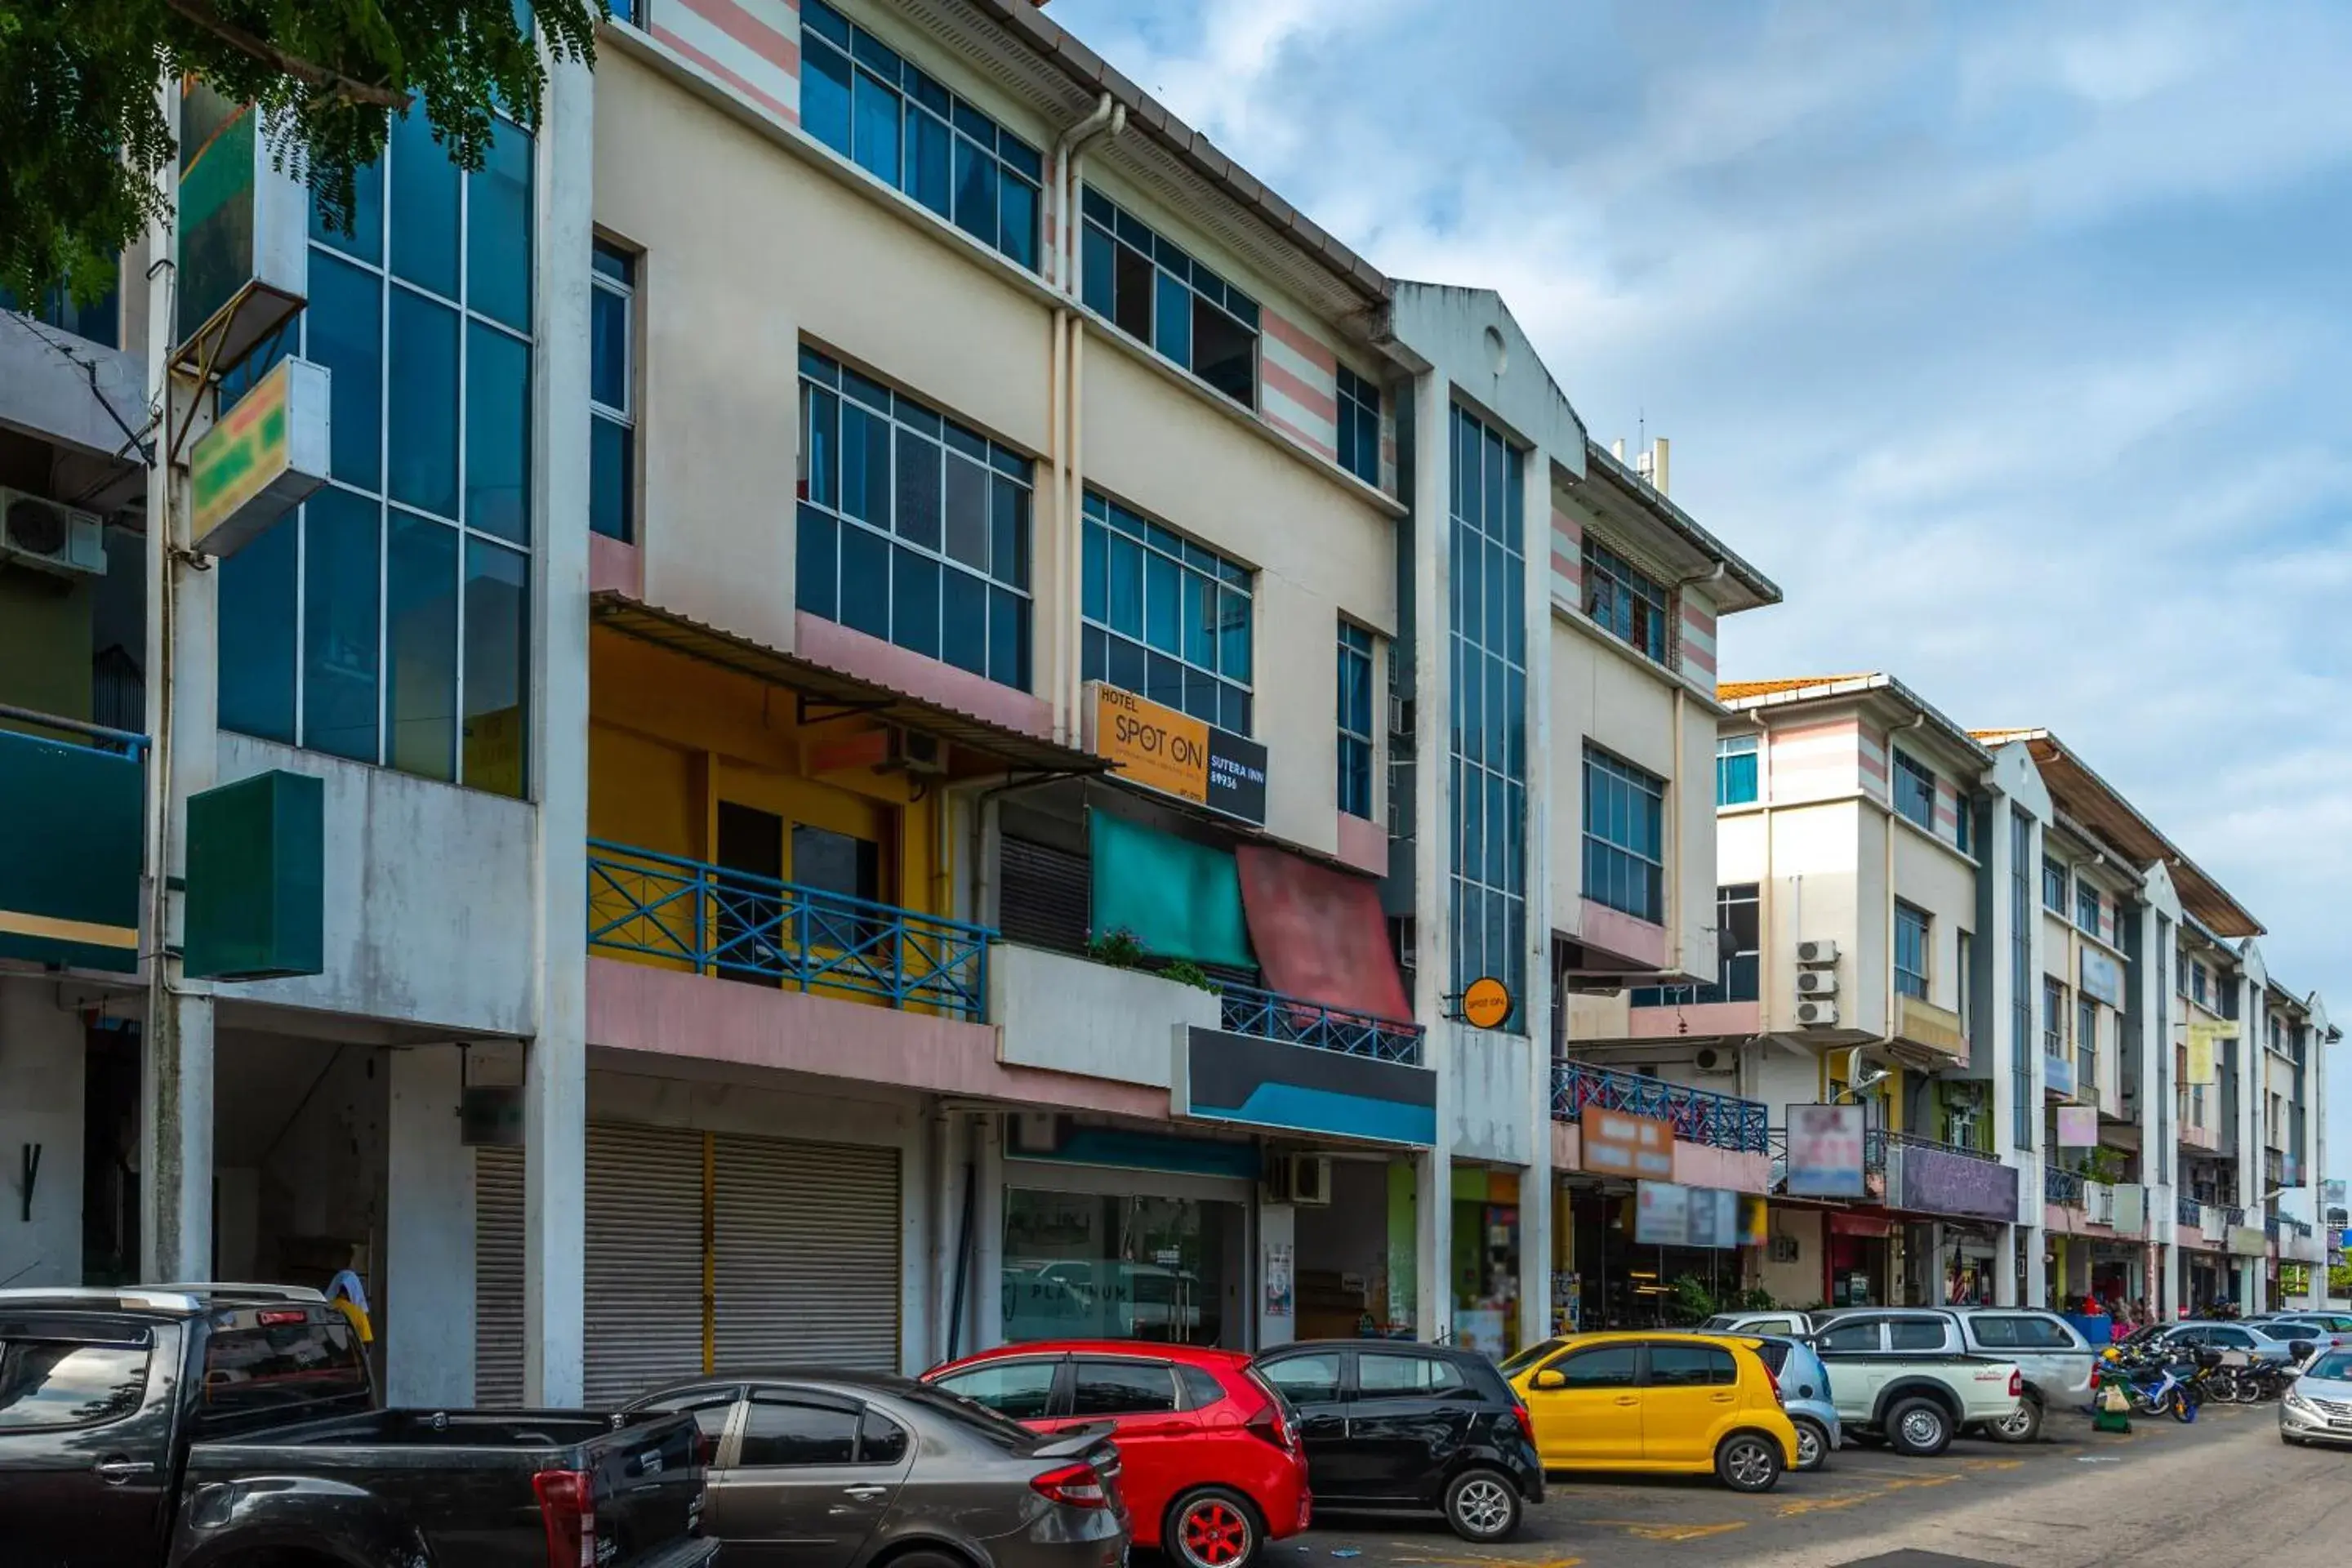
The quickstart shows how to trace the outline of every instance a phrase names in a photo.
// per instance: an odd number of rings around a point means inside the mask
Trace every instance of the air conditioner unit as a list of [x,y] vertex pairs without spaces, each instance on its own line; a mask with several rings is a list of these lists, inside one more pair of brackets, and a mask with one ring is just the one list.
[[887,731],[887,749],[883,769],[916,774],[939,774],[945,772],[945,747],[937,736],[892,726]]
[[1834,999],[1801,1000],[1796,1006],[1796,1016],[1801,1027],[1828,1027],[1836,1026],[1840,1017]]
[[59,575],[105,575],[107,569],[102,524],[97,516],[17,490],[0,489],[0,562],[22,564]]
[[1703,1047],[1695,1053],[1694,1065],[1698,1073],[1713,1075],[1730,1075],[1738,1072],[1738,1061],[1737,1052],[1715,1047]]
[[1833,996],[1838,989],[1837,976],[1832,970],[1800,970],[1795,977],[1795,992],[1801,996],[1823,997]]
[[1328,1156],[1284,1155],[1275,1157],[1267,1170],[1266,1184],[1272,1202],[1300,1206],[1328,1206],[1330,1202],[1330,1160]]
[[1798,942],[1796,952],[1798,965],[1808,967],[1819,967],[1833,965],[1839,961],[1839,950],[1835,941],[1823,939]]

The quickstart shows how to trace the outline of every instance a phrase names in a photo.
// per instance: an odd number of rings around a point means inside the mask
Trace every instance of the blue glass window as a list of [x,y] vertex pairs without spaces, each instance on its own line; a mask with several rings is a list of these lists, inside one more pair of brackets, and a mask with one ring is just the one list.
[[302,353],[331,371],[333,429],[329,485],[221,567],[218,694],[222,726],[408,773],[516,795],[524,792],[522,694],[527,689],[529,541],[531,342],[525,333],[530,309],[530,136],[501,121],[485,171],[462,177],[415,115],[396,124],[381,166],[362,172],[352,237],[312,219],[310,300],[299,321]]
[[1374,753],[1372,722],[1374,698],[1373,687],[1372,633],[1344,620],[1339,626],[1338,657],[1338,800],[1340,812],[1368,819],[1373,818],[1372,779]]
[[1596,624],[1660,664],[1667,663],[1669,597],[1663,585],[1588,535],[1582,552],[1584,609]]
[[1249,570],[1090,489],[1085,496],[1083,679],[1105,681],[1236,733],[1248,735],[1252,721],[1252,579]]
[[1759,799],[1759,742],[1754,735],[1720,738],[1717,749],[1717,798],[1718,806],[1751,804]]
[[1032,271],[1038,266],[1042,154],[821,0],[803,0],[800,122],[808,133]]
[[601,239],[594,242],[592,257],[590,400],[591,411],[591,527],[593,531],[625,542],[634,541],[636,447],[634,352],[636,258],[630,252]]
[[115,279],[98,300],[84,305],[62,289],[52,289],[37,310],[26,310],[12,290],[0,286],[0,310],[26,314],[45,324],[76,335],[90,342],[109,348],[121,347],[121,297],[119,257],[115,264]]
[[1083,193],[1082,297],[1087,307],[1245,407],[1255,407],[1260,310],[1255,301],[1094,189]]
[[1588,743],[1584,751],[1583,854],[1583,897],[1654,925],[1664,921],[1664,856],[1663,807],[1665,787],[1664,780]]
[[1718,975],[1710,984],[1635,988],[1629,994],[1631,1006],[1693,1005],[1759,1000],[1760,992],[1760,905],[1759,883],[1721,886],[1717,890]]
[[1892,789],[1894,808],[1904,817],[1927,832],[1934,833],[1937,786],[1935,773],[1898,749],[1893,752]]
[[797,607],[1021,690],[1030,688],[1029,572],[1033,468],[1029,459],[814,351],[803,350],[796,597]]
[[[1527,937],[1527,653],[1523,451],[1458,405],[1451,409],[1451,524],[1448,536],[1451,722],[1449,743],[1454,816],[1450,894],[1455,913],[1454,992],[1484,975],[1501,979],[1513,998],[1524,995]],[[1516,1008],[1507,1026],[1525,1029],[1525,1013]]]
[[1895,910],[1895,977],[1897,993],[1925,1001],[1928,995],[1931,917],[1924,911],[1898,900]]
[[1367,483],[1378,487],[1381,479],[1381,395],[1379,385],[1341,364],[1338,371],[1337,449],[1339,465]]

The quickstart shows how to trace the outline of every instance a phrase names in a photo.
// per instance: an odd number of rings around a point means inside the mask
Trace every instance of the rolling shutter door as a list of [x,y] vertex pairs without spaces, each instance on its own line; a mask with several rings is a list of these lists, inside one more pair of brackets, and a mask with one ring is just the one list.
[[900,1258],[903,1236],[898,1151],[720,1136],[715,1145],[716,1348],[719,1368],[814,1363],[851,1369],[893,1372],[900,1366]]
[[1090,868],[1088,858],[1007,835],[1001,838],[998,923],[1005,940],[1055,951],[1073,952],[1085,951],[1089,933]]
[[524,1337],[524,1259],[523,1238],[525,1151],[520,1148],[478,1147],[475,1148],[475,1283],[476,1342],[473,1404],[481,1407],[518,1407],[523,1399]]
[[615,1407],[665,1382],[702,1374],[703,1133],[688,1130],[591,1125],[586,1136],[585,1404],[592,1408]]

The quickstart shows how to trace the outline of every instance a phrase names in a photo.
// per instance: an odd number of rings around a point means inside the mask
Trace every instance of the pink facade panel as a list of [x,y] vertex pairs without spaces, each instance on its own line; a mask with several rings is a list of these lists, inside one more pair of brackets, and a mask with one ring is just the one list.
[[647,18],[650,36],[786,123],[798,124],[800,58],[800,16],[793,0],[662,0]]
[[1051,705],[1042,699],[804,612],[796,612],[796,652],[806,659],[915,697],[1040,738],[1050,738],[1052,729]]
[[1336,459],[1338,402],[1337,361],[1333,353],[1296,324],[1271,310],[1261,310],[1261,405],[1265,419],[1325,458]]
[[1667,956],[1667,935],[1664,927],[1642,921],[1588,899],[1580,900],[1580,939],[1585,945],[1596,947],[1621,959],[1655,970],[1664,968]]

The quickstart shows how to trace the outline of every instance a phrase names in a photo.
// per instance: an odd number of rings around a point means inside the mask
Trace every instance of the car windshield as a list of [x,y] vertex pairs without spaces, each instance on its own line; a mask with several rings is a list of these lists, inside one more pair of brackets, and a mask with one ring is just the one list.
[[1507,1378],[1513,1376],[1564,1348],[1565,1341],[1554,1338],[1539,1342],[1517,1352],[1500,1363],[1500,1370]]
[[2282,1325],[2269,1324],[2261,1325],[2247,1323],[2241,1325],[2258,1341],[2275,1343],[2284,1342],[2293,1335],[2293,1330]]
[[2352,1352],[2336,1352],[2316,1358],[2305,1372],[2305,1378],[2315,1380],[2352,1382]]

